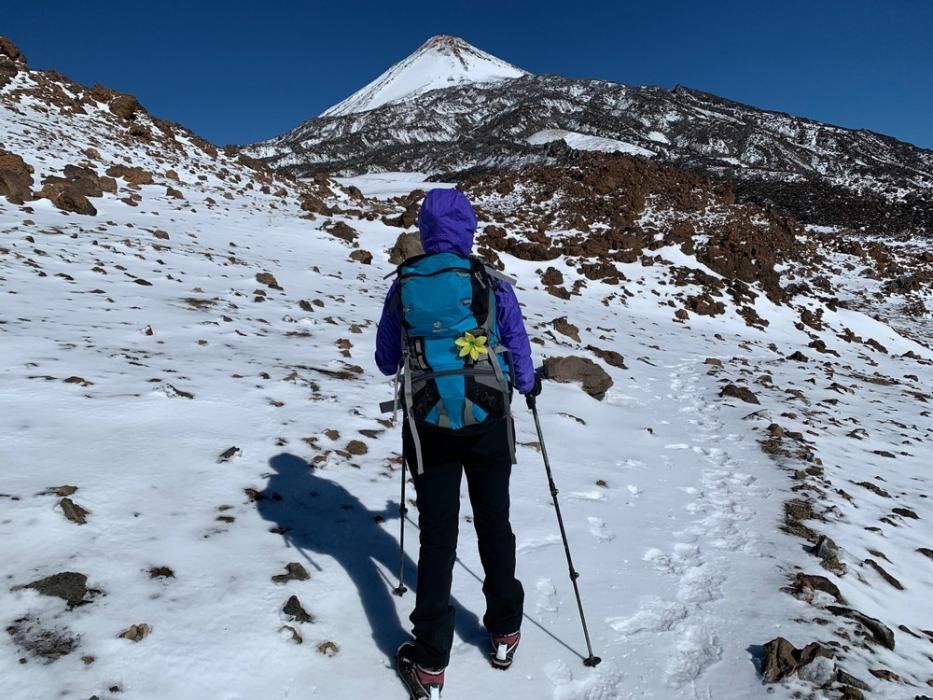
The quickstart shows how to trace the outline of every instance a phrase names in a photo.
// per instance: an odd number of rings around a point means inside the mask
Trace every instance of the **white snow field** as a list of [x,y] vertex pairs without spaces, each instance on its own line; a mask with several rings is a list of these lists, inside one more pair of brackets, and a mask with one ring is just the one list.
[[[95,200],[96,218],[63,213],[41,199],[24,208],[0,201],[0,539],[3,543],[0,607],[0,697],[12,700],[61,698],[166,699],[403,698],[390,657],[407,632],[414,595],[392,596],[398,559],[399,429],[377,410],[392,386],[373,366],[374,335],[390,268],[387,252],[400,230],[353,216],[303,217],[293,199],[243,187],[248,170],[227,160],[228,175],[198,177],[219,167],[185,142],[172,162],[91,135],[92,117],[60,117],[21,103],[17,112],[0,102],[4,146],[24,155],[38,179],[82,158],[81,149],[95,142],[105,165],[129,159],[157,174],[174,166],[184,199],[169,197],[164,184],[141,185]],[[819,337],[839,356],[816,353],[791,310],[758,298],[756,310],[771,326],[752,330],[735,312],[674,322],[666,266],[621,265],[631,297],[596,281],[568,303],[546,293],[539,281],[539,264],[501,256],[515,277],[537,357],[589,354],[588,344],[620,352],[628,368],[606,366],[615,383],[601,403],[573,384],[547,383],[539,405],[595,650],[604,662],[594,670],[583,666],[583,637],[531,418],[520,398],[514,402],[519,450],[512,483],[513,522],[527,601],[522,646],[512,671],[493,671],[486,658],[480,569],[466,496],[453,585],[459,618],[444,700],[491,697],[570,700],[829,697],[798,678],[765,688],[755,668],[761,644],[782,635],[798,646],[847,633],[851,642],[842,665],[884,699],[922,695],[930,675],[928,630],[933,629],[933,564],[919,550],[931,545],[929,390],[933,352],[859,313],[827,310]],[[800,600],[780,591],[799,569],[827,575],[797,537],[782,533],[783,504],[797,487],[818,488],[760,448],[773,422],[818,454],[828,480],[810,526],[835,539],[849,574],[834,578],[848,603],[895,630],[896,649],[868,652],[854,623],[827,613],[825,599]],[[60,572],[83,573],[89,590],[76,606],[21,586]],[[371,266],[348,259],[353,247],[322,229],[327,221],[349,223],[373,258]],[[753,388],[760,406],[719,395],[725,380]],[[550,321],[564,315],[580,327],[581,343],[554,333]],[[406,582],[413,588],[416,528],[408,524]],[[838,338],[844,327],[884,345],[886,352]],[[296,595],[311,619],[297,623],[281,610]],[[291,562],[301,564],[310,576],[275,582]],[[357,185],[390,194],[394,186],[381,176]],[[654,254],[698,267],[694,259],[666,247]],[[901,591],[864,562],[869,557],[903,585]],[[70,651],[49,662],[24,647]],[[84,525],[69,519],[70,501],[87,511]],[[902,682],[881,681],[869,669],[894,671]],[[572,286],[578,272],[553,260]],[[138,207],[119,200],[129,190],[140,195]],[[786,360],[797,350],[809,361]]]
[[464,84],[486,84],[517,78],[528,73],[471,45],[459,38],[441,35],[433,37],[406,58],[395,64],[377,78],[341,102],[324,111],[320,117],[335,117],[371,110],[388,103],[397,102],[415,97],[431,90],[441,89]]
[[573,149],[584,151],[619,152],[651,158],[657,154],[653,151],[624,141],[559,129],[544,129],[533,134],[526,140],[533,145],[539,145],[558,140],[562,140]]

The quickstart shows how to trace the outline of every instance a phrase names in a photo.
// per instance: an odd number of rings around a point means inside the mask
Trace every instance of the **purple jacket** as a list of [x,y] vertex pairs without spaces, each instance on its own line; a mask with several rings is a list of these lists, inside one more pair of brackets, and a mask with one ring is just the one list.
[[[426,253],[454,252],[463,255],[470,255],[477,223],[472,207],[464,194],[454,189],[436,189],[428,192],[419,213],[418,224],[422,245]],[[534,387],[534,369],[531,356],[531,349],[518,300],[510,284],[500,280],[492,280],[496,286],[497,323],[501,342],[510,352],[515,374],[515,388],[524,395]],[[386,375],[395,374],[401,362],[401,315],[399,309],[390,303],[398,290],[397,280],[392,283],[387,294],[377,332],[375,359],[380,371]]]

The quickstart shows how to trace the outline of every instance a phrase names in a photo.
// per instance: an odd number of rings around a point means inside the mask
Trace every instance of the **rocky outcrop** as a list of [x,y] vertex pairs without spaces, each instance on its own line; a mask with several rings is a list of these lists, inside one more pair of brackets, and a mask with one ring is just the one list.
[[10,41],[7,38],[0,36],[0,88],[2,88],[21,70],[27,67],[26,58],[18,48]]
[[33,198],[32,188],[33,182],[33,168],[24,162],[19,155],[0,149],[0,196],[5,196],[10,203],[21,204]]
[[96,215],[97,211],[88,198],[102,197],[104,192],[117,193],[117,183],[112,177],[100,176],[91,168],[72,165],[65,165],[63,176],[50,175],[43,179],[43,187],[38,196],[49,199],[58,209],[88,215]]

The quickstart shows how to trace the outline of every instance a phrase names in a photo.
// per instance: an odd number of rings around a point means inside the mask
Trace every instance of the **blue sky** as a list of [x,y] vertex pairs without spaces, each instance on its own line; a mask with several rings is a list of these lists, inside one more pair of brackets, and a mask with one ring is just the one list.
[[874,130],[933,149],[933,2],[928,0],[690,1],[645,2],[559,2],[459,1],[413,2],[303,1],[224,2],[164,0],[160,2],[28,0],[2,9],[0,31],[22,49],[33,67],[59,70],[82,84],[101,83],[136,96],[153,114],[181,123],[216,143],[246,143],[282,133],[349,95],[436,33],[454,34],[531,72],[671,87],[678,83],[765,108],[780,110],[849,127]]

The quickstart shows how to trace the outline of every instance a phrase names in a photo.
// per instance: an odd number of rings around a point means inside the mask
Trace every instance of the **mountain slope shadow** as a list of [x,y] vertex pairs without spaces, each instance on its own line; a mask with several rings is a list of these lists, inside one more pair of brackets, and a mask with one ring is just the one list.
[[[400,643],[410,636],[402,626],[391,591],[393,585],[377,565],[382,565],[388,571],[397,573],[399,561],[399,543],[376,520],[377,515],[387,520],[398,518],[398,505],[388,501],[384,512],[369,511],[357,498],[338,483],[318,476],[305,460],[292,454],[282,453],[268,460],[272,469],[266,489],[257,498],[256,504],[261,516],[283,531],[287,542],[294,547],[319,571],[326,563],[310,555],[315,554],[331,558],[344,569],[357,589],[377,647],[392,659]],[[463,640],[485,650],[485,634],[477,616],[452,599],[451,603],[456,611],[456,633]],[[406,555],[404,559],[405,582],[410,585],[416,578],[416,564]]]

